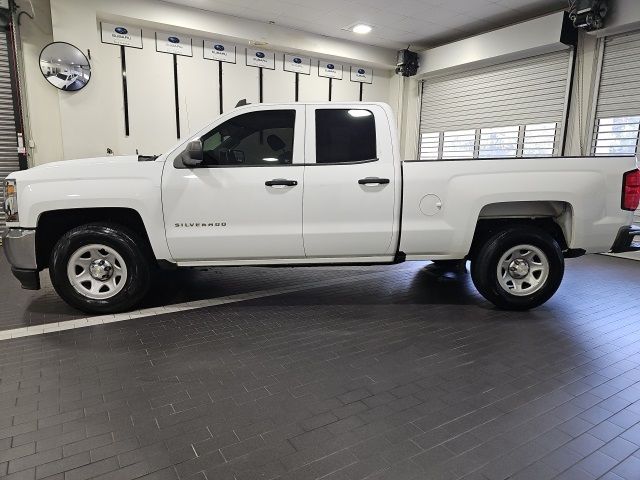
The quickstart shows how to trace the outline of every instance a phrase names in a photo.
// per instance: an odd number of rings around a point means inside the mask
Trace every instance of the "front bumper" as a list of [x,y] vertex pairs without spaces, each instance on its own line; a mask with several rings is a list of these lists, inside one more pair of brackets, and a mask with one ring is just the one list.
[[626,226],[621,228],[611,249],[611,253],[619,253],[640,251],[640,227],[636,226]]
[[11,228],[5,234],[3,238],[3,248],[8,261],[12,267],[12,273],[20,282],[23,288],[32,290],[36,290],[40,288],[40,283],[39,272],[37,266],[35,241],[36,235],[36,230],[32,229],[27,229]]

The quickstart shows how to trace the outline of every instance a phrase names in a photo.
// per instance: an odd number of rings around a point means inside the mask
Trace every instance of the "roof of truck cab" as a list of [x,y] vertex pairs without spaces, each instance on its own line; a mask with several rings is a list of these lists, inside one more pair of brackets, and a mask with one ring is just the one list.
[[312,102],[291,102],[269,103],[249,103],[245,105],[234,107],[234,109],[241,109],[258,106],[264,107],[285,106],[295,106],[318,105],[326,105],[337,106],[346,105],[350,106],[365,105],[370,105],[389,106],[389,104],[382,102],[357,101],[347,102],[325,101],[314,101]]

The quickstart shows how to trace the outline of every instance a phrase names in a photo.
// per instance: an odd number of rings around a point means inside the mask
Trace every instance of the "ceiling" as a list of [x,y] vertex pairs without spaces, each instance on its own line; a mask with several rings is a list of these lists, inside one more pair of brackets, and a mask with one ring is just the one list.
[[[278,25],[312,33],[395,49],[406,47],[409,43],[415,47],[431,47],[525,20],[566,7],[568,0],[342,0],[164,0],[169,2],[239,17],[266,22],[272,21]],[[343,29],[357,22],[367,23],[375,28],[369,35],[358,35]]]

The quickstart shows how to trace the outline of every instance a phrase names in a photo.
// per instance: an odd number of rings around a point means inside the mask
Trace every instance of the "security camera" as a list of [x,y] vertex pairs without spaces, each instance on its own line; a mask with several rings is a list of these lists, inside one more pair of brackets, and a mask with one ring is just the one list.
[[608,12],[608,5],[607,0],[569,0],[569,17],[575,28],[580,28],[589,31],[601,29],[604,25],[604,19]]
[[399,50],[397,56],[396,70],[395,71],[397,75],[399,73],[406,77],[413,76],[417,74],[418,66],[418,53],[410,51],[408,48],[403,50]]

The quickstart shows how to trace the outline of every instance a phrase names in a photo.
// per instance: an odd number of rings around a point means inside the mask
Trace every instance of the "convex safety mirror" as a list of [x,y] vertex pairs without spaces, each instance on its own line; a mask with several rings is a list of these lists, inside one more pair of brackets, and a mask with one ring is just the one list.
[[86,86],[91,76],[91,68],[88,60],[82,51],[73,45],[65,42],[54,42],[47,45],[42,51],[40,55],[40,68],[43,75],[48,82],[57,88],[64,91],[78,91]]

